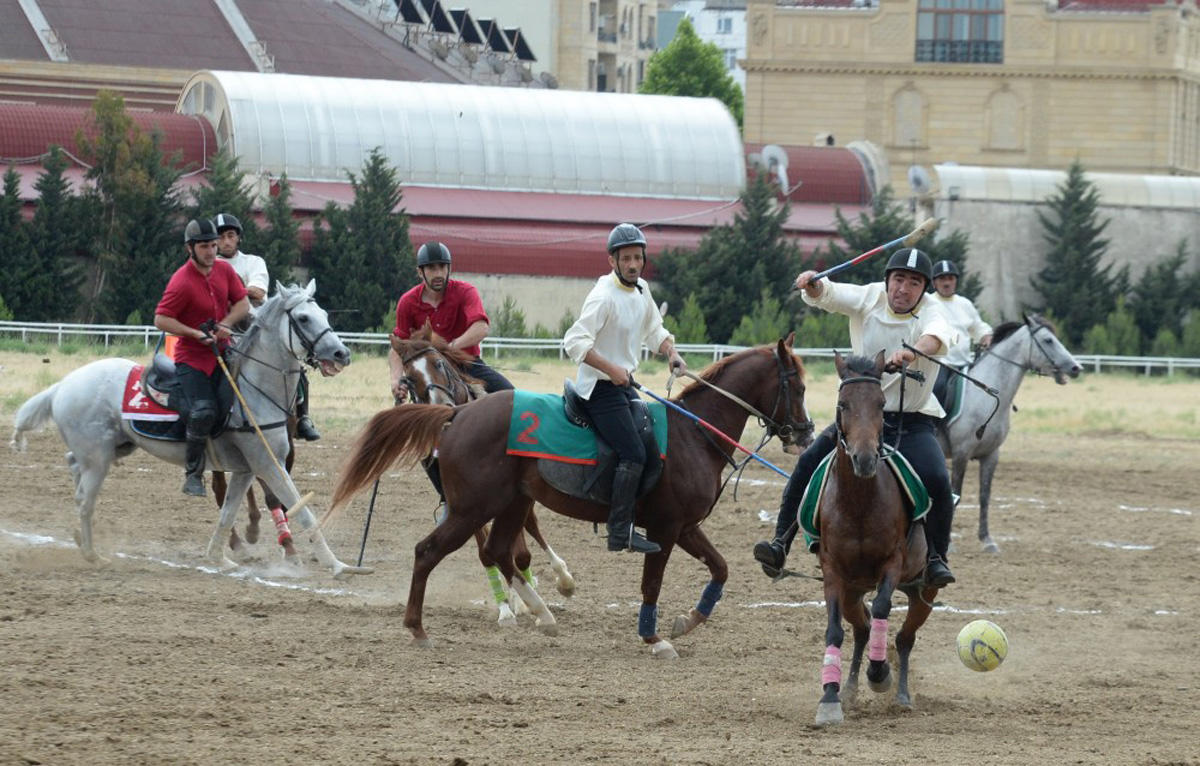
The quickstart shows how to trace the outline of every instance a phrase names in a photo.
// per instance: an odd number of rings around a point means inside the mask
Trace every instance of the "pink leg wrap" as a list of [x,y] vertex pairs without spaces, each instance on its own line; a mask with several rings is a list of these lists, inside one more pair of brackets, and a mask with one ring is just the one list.
[[841,650],[839,646],[828,645],[824,657],[821,678],[822,685],[830,683],[836,683],[840,685],[841,679]]
[[868,647],[868,659],[872,661],[886,661],[887,628],[887,619],[872,619]]
[[286,516],[282,506],[270,509],[271,515],[278,533],[277,541],[279,545],[283,545],[286,541],[291,539],[292,537]]

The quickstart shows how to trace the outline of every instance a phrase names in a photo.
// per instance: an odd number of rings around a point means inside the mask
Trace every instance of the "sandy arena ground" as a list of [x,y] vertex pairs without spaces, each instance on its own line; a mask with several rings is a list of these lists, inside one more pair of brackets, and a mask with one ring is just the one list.
[[[1200,764],[1200,682],[1194,650],[1200,630],[1199,444],[1195,440],[1025,433],[1018,420],[996,478],[992,530],[1004,552],[983,555],[975,541],[975,475],[955,521],[957,584],[942,592],[941,607],[917,636],[911,683],[917,710],[906,713],[864,687],[840,728],[814,729],[825,618],[818,584],[807,579],[771,584],[752,561],[750,547],[769,533],[783,483],[765,468],[749,467],[735,497],[731,486],[704,527],[730,563],[731,577],[711,622],[676,642],[679,661],[655,661],[636,636],[640,561],[630,554],[609,554],[590,527],[538,508],[543,532],[577,577],[578,593],[569,600],[556,594],[546,557],[535,551],[535,569],[560,626],[557,638],[543,636],[524,618],[517,629],[500,628],[472,545],[451,555],[431,577],[424,620],[436,647],[415,649],[401,623],[415,543],[431,529],[434,496],[421,471],[394,468],[381,487],[365,559],[377,572],[337,583],[312,564],[304,577],[282,577],[268,529],[245,566],[225,575],[209,569],[201,557],[217,514],[211,503],[179,495],[182,471],[137,452],[109,475],[97,512],[98,547],[112,563],[89,566],[73,546],[73,492],[56,431],[32,435],[29,452],[0,458],[0,764],[428,763],[457,764],[555,763],[780,764],[831,758],[860,763],[1119,764]],[[323,512],[353,429],[327,426],[324,440],[300,446],[297,484],[318,494],[313,507]],[[1004,626],[1012,644],[1008,660],[994,673],[973,673],[958,663],[953,639],[962,625],[982,615]],[[677,550],[667,570],[659,624],[694,606],[707,579],[703,566]],[[369,493],[363,493],[330,528],[330,544],[347,562],[356,559]],[[814,558],[796,552],[792,564],[812,572]],[[766,456],[790,468],[791,461],[774,447]],[[902,618],[903,596],[891,619],[892,637]]]

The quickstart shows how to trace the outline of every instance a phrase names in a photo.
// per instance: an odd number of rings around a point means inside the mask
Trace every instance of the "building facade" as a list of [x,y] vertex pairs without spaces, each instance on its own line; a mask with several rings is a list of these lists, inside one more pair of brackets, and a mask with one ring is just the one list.
[[819,139],[841,143],[862,138],[881,146],[888,155],[893,185],[901,196],[909,192],[906,172],[909,166],[951,162],[972,166],[1065,169],[1076,157],[1092,172],[1200,175],[1200,24],[1192,0],[1158,5],[1142,0],[952,0],[748,0],[747,87],[744,128],[745,140],[803,144]]
[[643,0],[470,0],[469,7],[476,16],[494,15],[509,24],[520,24],[522,34],[538,59],[535,69],[552,73],[558,88],[602,92],[635,93],[644,78],[646,63],[656,47],[657,1]]
[[680,0],[672,5],[672,11],[681,11],[691,22],[698,36],[703,42],[715,44],[722,52],[727,71],[746,93],[746,75],[739,62],[746,57],[746,0]]

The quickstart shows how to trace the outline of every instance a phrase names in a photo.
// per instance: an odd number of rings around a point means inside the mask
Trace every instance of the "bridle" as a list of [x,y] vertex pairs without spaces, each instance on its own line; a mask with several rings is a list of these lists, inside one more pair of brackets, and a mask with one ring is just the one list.
[[1037,374],[1042,374],[1034,365],[1034,347],[1043,356],[1056,377],[1063,372],[1059,366],[1041,346],[1037,341],[1037,333],[1044,329],[1050,332],[1045,324],[1038,324],[1032,328],[1027,321],[1024,326],[1029,330],[1030,338],[1026,360],[1024,364],[1003,356],[995,352],[991,346],[984,350],[983,356],[993,356],[998,360],[1027,371],[1033,371]]
[[[777,397],[771,410],[772,414],[778,413],[782,403],[784,414],[782,423],[760,411],[741,398],[718,386],[690,372],[684,372],[682,375],[711,389],[731,400],[756,417],[760,425],[765,428],[766,434],[760,448],[772,437],[778,437],[784,444],[797,443],[797,436],[801,437],[812,434],[814,430],[813,420],[807,418],[801,421],[793,420],[790,405],[790,390],[793,378],[799,379],[799,370],[795,366],[790,367],[784,362],[776,348],[771,351],[776,363],[778,378]],[[676,376],[672,372],[671,381]],[[670,389],[670,381],[668,387],[668,396]]]
[[[839,396],[835,412],[835,425],[837,436],[837,443],[842,450],[848,453],[850,449],[845,439],[845,432],[842,426],[842,417],[843,407],[841,399],[841,392],[844,387],[851,384],[870,383],[882,388],[882,378],[866,375],[859,375],[841,380],[838,389]],[[895,448],[885,449],[881,430],[879,436],[876,453],[883,457]],[[903,388],[903,379],[900,384]]]
[[289,336],[288,348],[292,348],[293,337],[299,338],[302,347],[306,353],[306,357],[301,361],[315,369],[319,367],[319,363],[316,358],[315,346],[325,334],[333,332],[332,326],[327,323],[325,328],[314,338],[308,338],[292,313],[298,307],[304,303],[315,302],[312,298],[285,309],[288,318]]
[[441,391],[456,405],[464,404],[471,399],[471,390],[452,365],[448,365],[442,355],[430,344],[401,359],[406,371],[404,376],[399,380],[405,386],[415,401],[416,393],[415,381],[407,372],[409,364],[421,356],[432,353],[434,357],[434,363],[443,373],[448,381],[447,385],[431,381],[427,382],[426,389]]

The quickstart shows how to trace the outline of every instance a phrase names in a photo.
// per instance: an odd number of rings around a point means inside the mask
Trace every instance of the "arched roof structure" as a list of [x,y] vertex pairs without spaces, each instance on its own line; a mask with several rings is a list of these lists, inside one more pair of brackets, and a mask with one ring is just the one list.
[[[943,199],[1030,203],[1041,203],[1058,192],[1067,175],[1065,171],[1019,168],[1006,168],[939,164],[934,166],[939,180],[938,196]],[[1200,177],[1085,172],[1085,177],[1096,187],[1102,205],[1120,207],[1200,209]]]
[[194,74],[183,89],[176,112],[206,115],[216,128],[218,141],[238,156],[243,170],[305,181],[346,181],[346,171],[358,171],[371,148],[380,147],[404,184],[504,190],[729,200],[737,197],[746,177],[743,149],[736,123],[723,104],[713,99],[320,77],[249,72],[205,71]]

